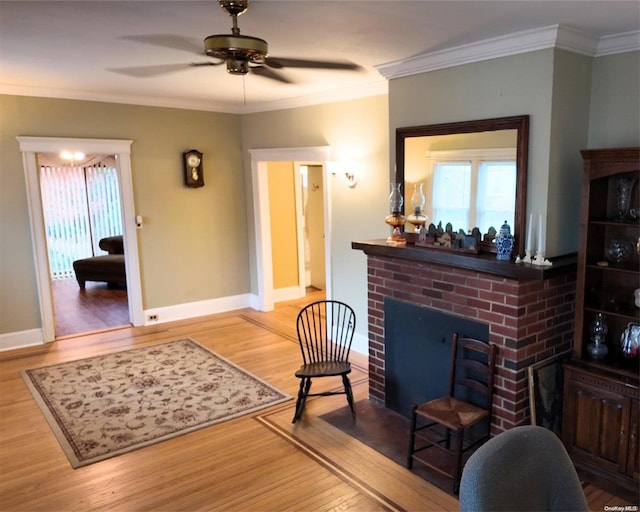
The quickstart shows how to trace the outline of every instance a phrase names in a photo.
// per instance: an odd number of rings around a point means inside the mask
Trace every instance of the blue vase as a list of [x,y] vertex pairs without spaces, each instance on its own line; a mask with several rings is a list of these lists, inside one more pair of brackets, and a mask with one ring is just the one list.
[[510,260],[513,251],[514,243],[514,238],[511,233],[511,229],[506,220],[501,227],[499,232],[495,238],[495,241],[497,249],[497,256],[496,256],[498,260]]

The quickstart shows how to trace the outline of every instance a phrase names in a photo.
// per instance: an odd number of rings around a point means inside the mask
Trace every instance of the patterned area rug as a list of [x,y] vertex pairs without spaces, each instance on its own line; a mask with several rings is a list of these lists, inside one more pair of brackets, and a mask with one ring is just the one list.
[[292,398],[191,339],[182,340],[23,371],[22,376],[60,443],[72,466],[77,468],[271,406]]

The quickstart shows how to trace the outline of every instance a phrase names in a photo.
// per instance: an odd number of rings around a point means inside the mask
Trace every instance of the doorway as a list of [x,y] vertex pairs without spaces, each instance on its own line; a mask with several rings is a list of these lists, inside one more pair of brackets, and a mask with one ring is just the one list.
[[325,256],[326,252],[325,241],[326,241],[324,220],[324,195],[323,168],[319,165],[299,165],[302,187],[302,210],[299,216],[302,220],[303,236],[302,250],[304,261],[304,282],[305,288],[311,288],[315,290],[326,290],[326,269]]
[[48,254],[43,210],[40,198],[37,154],[42,153],[58,154],[71,148],[75,151],[87,154],[106,155],[115,155],[116,166],[118,174],[118,185],[121,201],[120,207],[123,224],[123,242],[125,250],[126,284],[128,300],[128,321],[136,327],[144,324],[137,241],[130,157],[131,140],[98,139],[77,139],[21,136],[17,138],[22,153],[36,270],[36,279],[40,309],[42,336],[42,342],[50,342],[55,340],[55,320]]
[[[256,276],[258,288],[257,301],[253,306],[260,311],[273,311],[276,300],[273,283],[273,264],[271,232],[271,218],[269,200],[268,171],[268,162],[293,162],[297,169],[301,164],[319,166],[321,172],[323,189],[324,251],[324,266],[326,279],[325,286],[325,294],[327,298],[331,298],[331,261],[330,256],[331,232],[330,190],[327,186],[327,178],[326,165],[329,159],[330,147],[322,147],[257,149],[250,150],[252,166],[252,174],[257,272]],[[298,269],[301,268],[298,286],[303,289],[299,296],[304,296],[305,281],[304,260],[304,251],[298,251],[299,257]],[[298,224],[298,241],[302,244],[303,236],[300,221]],[[296,180],[296,186],[300,187],[300,180]],[[301,197],[300,193],[295,197]]]
[[82,281],[83,287],[79,284],[75,271],[75,262],[83,260],[86,265],[92,265],[98,271],[111,265],[124,267],[124,248],[122,232],[122,220],[117,167],[114,155],[87,155],[79,153],[64,152],[60,154],[37,153],[37,161],[41,204],[43,209],[50,282],[55,322],[54,327],[56,339],[90,332],[101,331],[130,325],[126,287],[123,282],[95,281]]

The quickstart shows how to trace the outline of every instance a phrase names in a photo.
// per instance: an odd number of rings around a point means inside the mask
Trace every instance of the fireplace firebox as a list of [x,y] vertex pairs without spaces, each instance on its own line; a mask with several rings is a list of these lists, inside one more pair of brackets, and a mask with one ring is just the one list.
[[489,334],[489,325],[446,313],[433,309],[386,297],[384,301],[385,359],[385,406],[409,418],[412,406],[447,394],[450,364],[452,333],[457,332],[463,337],[470,337],[488,342]]

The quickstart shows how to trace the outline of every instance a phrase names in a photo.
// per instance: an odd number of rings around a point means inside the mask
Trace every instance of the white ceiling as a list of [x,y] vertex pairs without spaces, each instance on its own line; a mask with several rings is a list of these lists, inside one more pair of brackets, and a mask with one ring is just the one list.
[[[535,1],[443,0],[340,1],[318,0],[255,0],[238,21],[242,33],[267,39],[271,56],[278,57],[351,61],[361,66],[359,71],[325,71],[306,69],[286,69],[282,72],[295,83],[285,84],[252,74],[245,77],[228,75],[223,66],[189,68],[188,63],[208,60],[199,49],[205,36],[230,32],[231,20],[215,0],[139,1],[60,1],[0,0],[0,93],[181,107],[226,112],[249,112],[358,97],[386,92],[387,78],[406,65],[445,54],[453,48],[459,50],[479,42],[519,34],[525,31],[558,25],[571,29],[571,34],[602,45],[610,40],[631,40],[636,50],[640,41],[640,2],[636,0],[553,0]],[[165,34],[186,38],[195,51],[173,49],[136,41],[132,37]],[[184,64],[182,71],[151,77],[134,77],[114,71],[120,68]],[[497,40],[506,49],[517,45],[514,38]]]

